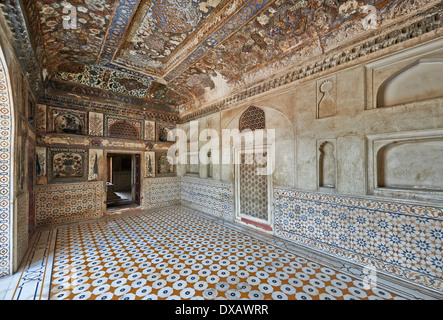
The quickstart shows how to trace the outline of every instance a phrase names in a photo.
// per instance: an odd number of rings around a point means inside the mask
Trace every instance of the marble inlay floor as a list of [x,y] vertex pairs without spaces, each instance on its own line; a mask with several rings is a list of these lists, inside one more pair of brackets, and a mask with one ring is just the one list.
[[43,229],[38,232],[34,245],[21,270],[8,280],[0,280],[0,299],[47,299],[62,300],[128,299],[132,300],[147,299],[219,299],[298,300],[315,299],[319,300],[384,299],[414,299],[413,295],[399,287],[389,287],[369,282],[344,268],[338,268],[302,255],[281,245],[272,237],[245,230],[204,215],[194,210],[177,206],[146,212],[108,217],[96,220]]

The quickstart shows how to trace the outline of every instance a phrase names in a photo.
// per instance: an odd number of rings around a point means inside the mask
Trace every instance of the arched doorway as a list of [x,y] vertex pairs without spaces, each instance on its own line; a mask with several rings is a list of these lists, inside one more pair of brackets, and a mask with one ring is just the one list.
[[12,215],[13,185],[13,168],[12,164],[13,154],[13,124],[14,122],[11,84],[4,54],[0,46],[0,277],[11,274],[12,272],[12,225],[13,219]]

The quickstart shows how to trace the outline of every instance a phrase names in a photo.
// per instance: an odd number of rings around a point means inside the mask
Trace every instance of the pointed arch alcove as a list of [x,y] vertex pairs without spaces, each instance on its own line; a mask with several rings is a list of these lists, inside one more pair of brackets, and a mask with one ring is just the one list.
[[253,106],[248,107],[241,116],[239,122],[239,129],[241,132],[247,129],[252,130],[266,129],[266,119],[264,110],[260,108]]
[[391,76],[381,85],[377,93],[377,108],[389,107],[441,97],[443,97],[443,58],[430,58],[428,59],[421,59],[404,68]]

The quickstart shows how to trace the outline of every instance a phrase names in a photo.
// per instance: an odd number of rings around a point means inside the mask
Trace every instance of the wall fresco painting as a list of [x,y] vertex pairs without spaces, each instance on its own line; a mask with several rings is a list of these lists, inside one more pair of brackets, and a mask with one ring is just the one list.
[[88,166],[87,151],[85,150],[75,150],[67,149],[56,148],[52,149],[49,149],[49,176],[48,178],[49,182],[67,182],[84,181],[86,178],[86,174]]
[[70,109],[59,108],[53,107],[48,107],[48,132],[83,135],[87,134],[87,112]]

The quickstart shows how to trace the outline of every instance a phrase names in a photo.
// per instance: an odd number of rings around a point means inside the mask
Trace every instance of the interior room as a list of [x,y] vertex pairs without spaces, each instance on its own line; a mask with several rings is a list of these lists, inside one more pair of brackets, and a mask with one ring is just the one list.
[[112,154],[107,153],[107,169],[106,192],[106,198],[107,208],[118,206],[126,206],[135,202],[133,195],[134,182],[135,172],[133,166],[134,160],[133,156],[124,154]]
[[0,300],[442,300],[443,288],[443,0],[4,0],[0,1]]

